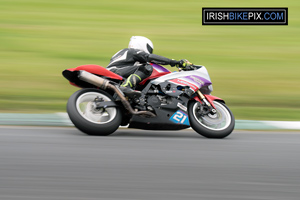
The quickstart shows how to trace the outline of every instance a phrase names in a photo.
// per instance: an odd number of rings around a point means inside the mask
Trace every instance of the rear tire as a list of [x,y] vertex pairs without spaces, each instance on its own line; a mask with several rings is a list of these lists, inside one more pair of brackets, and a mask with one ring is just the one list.
[[231,134],[234,128],[235,124],[235,120],[233,115],[229,108],[223,103],[218,101],[213,101],[214,104],[216,108],[216,114],[201,115],[199,107],[200,102],[192,101],[194,102],[190,102],[188,107],[190,124],[193,129],[198,133],[203,136],[209,138],[224,138]]
[[98,89],[81,89],[73,94],[69,99],[67,105],[67,112],[71,120],[76,127],[83,132],[89,135],[102,136],[106,136],[111,134],[116,131],[121,123],[122,119],[121,110],[117,107],[112,107],[97,109],[94,108],[93,100],[97,97],[101,98],[105,101],[114,101],[112,96],[106,92]]

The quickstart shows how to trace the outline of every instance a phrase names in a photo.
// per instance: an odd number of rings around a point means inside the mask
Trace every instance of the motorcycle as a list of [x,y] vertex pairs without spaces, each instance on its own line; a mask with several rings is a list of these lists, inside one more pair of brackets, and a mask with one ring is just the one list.
[[77,128],[88,135],[108,136],[114,132],[121,126],[128,126],[128,128],[134,128],[148,130],[178,130],[185,129],[190,127],[199,134],[208,138],[224,138],[231,134],[234,128],[235,122],[233,114],[222,99],[211,95],[213,89],[211,80],[207,70],[204,66],[194,65],[184,69],[179,68],[179,72],[172,72],[162,66],[150,62],[153,68],[153,74],[136,86],[136,90],[141,90],[141,95],[128,97],[123,94],[119,87],[125,79],[122,77],[98,65],[83,65],[75,68],[67,69],[62,72],[63,76],[73,85],[82,88],[74,93],[69,99],[67,105],[67,112],[70,119]]

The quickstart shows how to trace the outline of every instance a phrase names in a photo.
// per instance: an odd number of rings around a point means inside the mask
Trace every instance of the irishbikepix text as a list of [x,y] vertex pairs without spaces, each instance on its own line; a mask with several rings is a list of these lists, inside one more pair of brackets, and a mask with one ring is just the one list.
[[288,25],[287,16],[287,8],[202,8],[202,24],[205,25]]

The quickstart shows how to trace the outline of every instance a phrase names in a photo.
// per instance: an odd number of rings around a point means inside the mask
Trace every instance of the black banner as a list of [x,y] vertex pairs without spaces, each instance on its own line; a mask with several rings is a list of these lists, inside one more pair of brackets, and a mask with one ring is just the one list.
[[202,25],[288,25],[288,8],[202,8]]

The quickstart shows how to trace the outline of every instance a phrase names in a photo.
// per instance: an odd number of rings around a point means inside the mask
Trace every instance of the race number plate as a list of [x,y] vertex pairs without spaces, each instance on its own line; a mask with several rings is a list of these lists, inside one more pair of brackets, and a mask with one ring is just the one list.
[[179,124],[188,125],[188,126],[190,125],[189,122],[188,115],[182,111],[179,110],[177,111],[171,116],[170,120],[175,123]]

